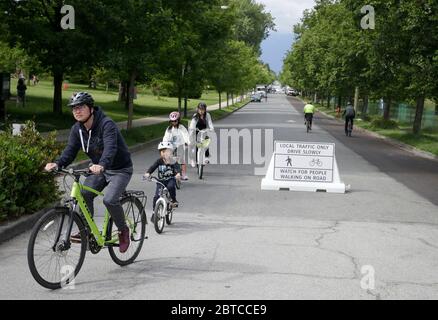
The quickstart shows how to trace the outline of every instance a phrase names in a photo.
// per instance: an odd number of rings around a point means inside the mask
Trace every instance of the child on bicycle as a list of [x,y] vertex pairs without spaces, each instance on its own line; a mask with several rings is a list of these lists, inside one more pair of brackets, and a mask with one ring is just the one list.
[[163,138],[163,142],[171,142],[173,146],[174,150],[174,154],[176,157],[176,161],[181,165],[182,169],[182,180],[188,180],[186,173],[185,150],[185,146],[189,144],[189,135],[187,129],[180,122],[180,113],[175,111],[169,114],[169,126],[166,130]]
[[[163,141],[159,143],[158,148],[160,154],[160,158],[147,170],[145,174],[145,178],[150,179],[151,174],[158,169],[158,180],[166,186],[169,191],[171,198],[172,205],[177,208],[179,204],[176,198],[176,179],[180,179],[180,175],[177,169],[177,166],[172,157],[173,155],[173,147],[172,143]],[[153,201],[153,210],[155,210],[155,204],[158,199],[161,186],[157,184],[156,192]]]

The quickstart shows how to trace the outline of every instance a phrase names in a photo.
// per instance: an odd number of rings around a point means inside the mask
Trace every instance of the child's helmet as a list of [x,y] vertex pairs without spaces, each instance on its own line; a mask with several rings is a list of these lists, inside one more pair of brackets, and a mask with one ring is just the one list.
[[158,150],[168,149],[172,149],[173,151],[173,144],[171,142],[165,141],[161,141],[163,142],[160,142],[158,146]]

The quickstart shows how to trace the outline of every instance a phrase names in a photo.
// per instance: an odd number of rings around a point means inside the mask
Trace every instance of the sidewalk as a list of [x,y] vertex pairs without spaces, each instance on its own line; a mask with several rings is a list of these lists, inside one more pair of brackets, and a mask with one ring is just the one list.
[[[168,115],[159,116],[149,117],[138,119],[133,120],[132,127],[139,127],[148,126],[161,123],[168,121]],[[70,129],[57,130],[57,141],[64,142],[68,141],[69,133],[70,133]],[[120,131],[121,130],[126,129],[127,125],[127,121],[124,121],[116,123]],[[218,104],[208,106],[208,111],[216,110],[219,109],[219,104]],[[240,96],[239,96],[234,99],[235,103],[242,101]],[[225,108],[227,105],[226,101],[221,102],[221,108]],[[232,99],[227,100],[230,106],[232,103]],[[46,135],[49,133],[42,133]],[[245,94],[244,97],[245,99]]]

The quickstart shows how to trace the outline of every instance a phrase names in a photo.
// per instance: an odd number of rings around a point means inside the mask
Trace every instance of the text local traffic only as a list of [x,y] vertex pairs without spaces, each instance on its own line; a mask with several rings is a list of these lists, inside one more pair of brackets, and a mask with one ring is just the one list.
[[310,182],[322,182],[329,183],[333,181],[334,151],[334,144],[302,143],[283,143],[277,142],[274,159],[274,180]]
[[276,143],[276,153],[280,154],[303,155],[327,156],[334,156],[334,144],[329,144],[305,143],[307,144],[299,143]]

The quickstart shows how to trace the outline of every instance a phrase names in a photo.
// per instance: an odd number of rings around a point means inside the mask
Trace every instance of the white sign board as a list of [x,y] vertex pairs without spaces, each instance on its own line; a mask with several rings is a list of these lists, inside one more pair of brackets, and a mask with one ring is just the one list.
[[331,143],[291,142],[276,142],[273,155],[266,176],[262,181],[262,190],[275,190],[286,189],[298,191],[308,191],[345,192],[345,184],[340,182],[339,174],[335,154],[335,144]]
[[335,155],[334,152],[335,148],[335,144],[307,143],[292,142],[290,143],[276,142],[275,146],[274,169],[274,180],[311,182],[320,182],[329,183],[333,182],[334,159]]

